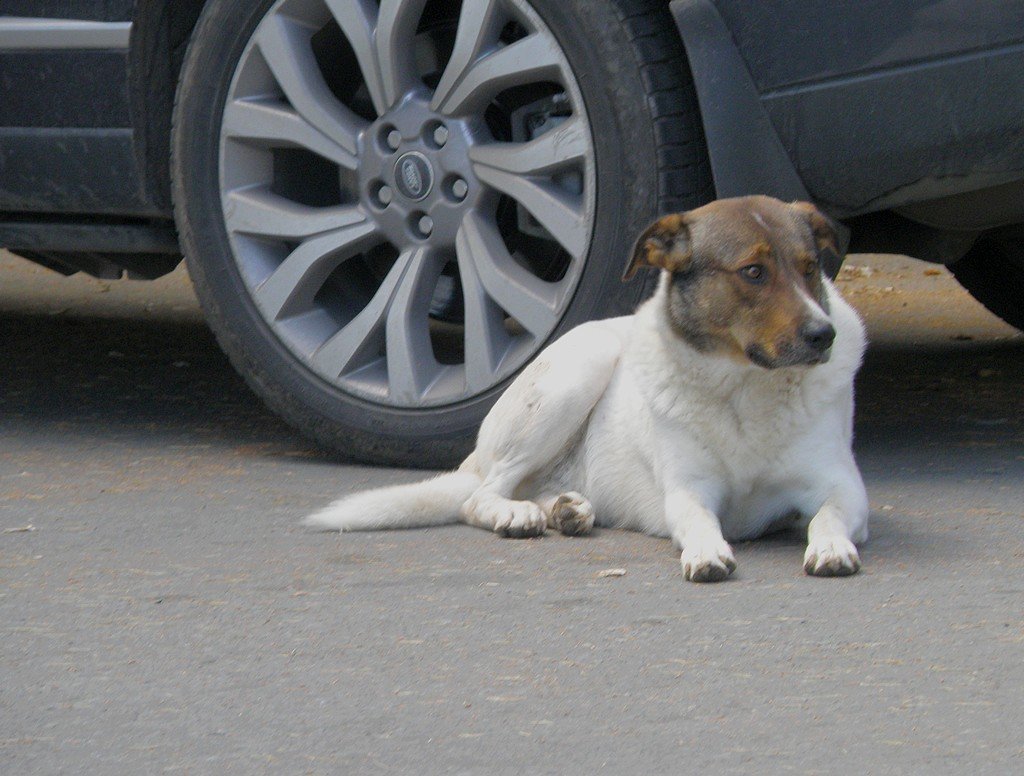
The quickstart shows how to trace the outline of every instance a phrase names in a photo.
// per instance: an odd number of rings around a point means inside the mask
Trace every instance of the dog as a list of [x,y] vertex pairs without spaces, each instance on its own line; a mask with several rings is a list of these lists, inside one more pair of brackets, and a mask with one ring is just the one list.
[[697,583],[724,580],[737,568],[730,541],[749,540],[783,528],[807,529],[803,571],[816,576],[849,576],[861,568],[856,545],[868,539],[868,500],[852,451],[853,381],[866,345],[863,324],[826,276],[822,262],[840,260],[835,227],[815,206],[756,196],[715,201],[692,211],[661,217],[638,238],[623,280],[645,267],[661,270],[657,291],[633,315],[581,324],[548,346],[512,383],[483,421],[475,448],[457,470],[420,483],[382,488],[346,497],[306,519],[307,525],[343,531],[429,526],[460,521],[510,537],[533,537],[551,528],[572,536],[587,534],[595,524],[671,538],[679,550],[684,578]]

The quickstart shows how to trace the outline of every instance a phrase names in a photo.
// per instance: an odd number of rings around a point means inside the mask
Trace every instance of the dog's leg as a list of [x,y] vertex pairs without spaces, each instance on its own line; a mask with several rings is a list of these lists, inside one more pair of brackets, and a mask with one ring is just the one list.
[[482,484],[462,506],[461,515],[465,522],[513,538],[535,536],[544,532],[547,520],[542,506],[532,501],[513,500],[517,489],[529,477],[548,468],[563,455],[582,431],[592,410],[604,393],[616,368],[621,350],[621,343],[616,332],[596,323],[578,327],[550,346],[527,368],[498,401],[483,423],[475,453],[477,470],[483,478]]
[[854,543],[861,543],[867,540],[868,502],[862,481],[857,468],[853,465],[841,484],[834,486],[830,494],[808,525],[808,544],[804,558],[804,569],[807,574],[817,576],[845,576],[855,574],[860,568],[859,555]]
[[731,547],[724,539],[718,518],[703,502],[697,494],[691,491],[676,489],[669,492],[665,501],[666,518],[674,543],[681,551],[681,563],[685,579],[695,582],[712,582],[724,580],[735,570],[736,564]]

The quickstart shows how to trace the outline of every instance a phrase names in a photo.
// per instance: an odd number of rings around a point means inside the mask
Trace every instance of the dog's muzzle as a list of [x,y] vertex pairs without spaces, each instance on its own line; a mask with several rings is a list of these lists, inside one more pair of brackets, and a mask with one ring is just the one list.
[[762,368],[769,369],[797,366],[812,366],[826,363],[831,357],[831,345],[835,335],[830,325],[831,336],[821,335],[813,344],[808,342],[802,337],[794,342],[785,344],[776,348],[777,354],[772,357],[760,344],[754,344],[747,347],[745,351],[746,356],[750,362]]

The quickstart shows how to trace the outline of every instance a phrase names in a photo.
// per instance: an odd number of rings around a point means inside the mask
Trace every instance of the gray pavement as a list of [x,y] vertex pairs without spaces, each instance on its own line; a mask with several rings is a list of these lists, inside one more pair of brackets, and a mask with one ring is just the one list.
[[[1024,751],[1024,431],[1024,338],[980,309],[945,273],[906,259],[851,256],[840,287],[867,317],[873,344],[858,384],[857,451],[872,501],[872,541],[863,549],[864,571],[852,579],[814,580],[801,574],[801,542],[791,535],[737,546],[738,572],[720,585],[686,585],[669,542],[607,529],[585,539],[502,540],[466,527],[344,536],[307,533],[296,520],[341,492],[415,478],[415,473],[353,466],[319,453],[262,408],[214,347],[181,271],[153,284],[66,279],[0,254],[0,774],[276,773],[908,773],[1019,772]],[[624,577],[599,577],[611,566],[627,569]]]

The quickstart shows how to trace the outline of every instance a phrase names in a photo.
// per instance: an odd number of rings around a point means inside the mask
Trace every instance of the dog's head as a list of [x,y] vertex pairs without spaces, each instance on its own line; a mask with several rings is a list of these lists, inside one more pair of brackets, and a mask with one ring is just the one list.
[[716,201],[687,213],[667,215],[654,223],[639,237],[623,280],[630,279],[640,267],[654,267],[670,272],[666,313],[672,330],[700,352],[725,354],[767,368],[819,364],[828,360],[835,332],[830,319],[822,263],[838,258],[837,235],[831,221],[808,202],[788,204],[768,197],[754,196]]

